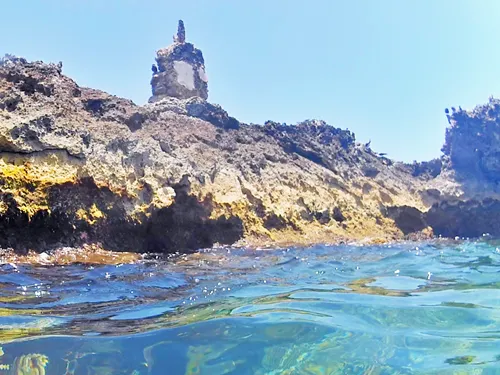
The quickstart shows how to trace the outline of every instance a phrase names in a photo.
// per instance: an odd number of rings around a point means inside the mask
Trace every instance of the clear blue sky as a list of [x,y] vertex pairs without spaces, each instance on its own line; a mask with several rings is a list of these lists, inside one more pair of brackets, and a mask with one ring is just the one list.
[[486,101],[490,95],[500,96],[500,0],[226,0],[177,0],[15,0],[1,3],[0,53],[11,53],[32,59],[64,63],[63,71],[83,86],[98,88],[143,104],[150,95],[151,66],[157,49],[170,44],[179,18],[185,21],[188,40],[203,51],[209,80],[209,101],[220,104],[232,115],[245,122],[262,123],[268,119],[288,123],[310,118],[322,119],[335,126],[353,130],[360,142],[372,141],[372,148],[400,161],[424,160],[439,156],[447,124],[444,108],[454,106],[469,108]]

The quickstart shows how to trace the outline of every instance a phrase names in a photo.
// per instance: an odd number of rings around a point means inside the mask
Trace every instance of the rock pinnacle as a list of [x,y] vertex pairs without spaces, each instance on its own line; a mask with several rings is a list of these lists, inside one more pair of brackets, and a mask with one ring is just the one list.
[[179,19],[177,35],[174,38],[174,43],[167,47],[157,51],[156,62],[156,66],[153,64],[153,76],[151,82],[153,95],[149,101],[154,102],[160,100],[165,97],[173,97],[181,99],[186,99],[194,97],[198,97],[206,100],[208,97],[208,80],[205,71],[204,61],[202,52],[191,43],[185,42],[185,29],[183,21]]

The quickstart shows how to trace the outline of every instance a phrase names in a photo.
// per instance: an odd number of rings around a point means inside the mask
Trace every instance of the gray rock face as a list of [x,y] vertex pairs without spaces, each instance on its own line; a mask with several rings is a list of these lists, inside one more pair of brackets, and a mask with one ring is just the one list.
[[193,44],[185,42],[185,31],[183,22],[179,20],[179,26],[177,35],[174,39],[174,43],[168,47],[158,50],[156,59],[157,67],[153,66],[153,76],[151,82],[153,96],[149,100],[151,103],[166,97],[173,97],[181,99],[187,99],[193,97],[198,97],[204,99],[208,99],[208,80],[206,75],[204,61],[202,53],[199,49],[195,48]]
[[227,129],[238,129],[240,126],[240,122],[233,117],[229,116],[227,112],[219,105],[210,103],[198,97],[191,97],[193,98],[183,100],[171,97],[166,97],[152,103],[147,104],[144,108],[147,116],[153,117],[155,116],[160,117],[166,113],[171,112],[201,119],[206,121],[217,127]]
[[209,103],[204,100],[195,97],[190,99],[186,102],[186,111],[189,116],[196,117],[204,120],[218,127],[226,129],[238,129],[240,125],[239,121],[229,115],[221,106],[214,104]]
[[500,144],[499,140],[500,128],[500,100],[491,98],[487,104],[478,106],[473,111],[452,108],[452,115],[448,115],[449,121],[451,126],[447,129],[446,138],[446,142],[442,150],[449,159],[452,168],[456,170],[463,179],[471,178],[480,179],[490,183],[500,183]]

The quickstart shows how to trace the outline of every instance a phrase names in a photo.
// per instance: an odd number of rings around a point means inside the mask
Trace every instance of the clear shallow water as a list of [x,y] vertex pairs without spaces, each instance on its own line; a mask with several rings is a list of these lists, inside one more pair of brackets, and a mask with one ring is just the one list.
[[252,250],[218,249],[164,261],[146,261],[136,265],[40,267],[3,264],[0,268],[0,341],[3,351],[0,361],[0,374],[103,374],[173,374],[313,374],[500,374],[500,244],[493,241],[471,242],[448,242],[385,246],[317,246],[303,249]]

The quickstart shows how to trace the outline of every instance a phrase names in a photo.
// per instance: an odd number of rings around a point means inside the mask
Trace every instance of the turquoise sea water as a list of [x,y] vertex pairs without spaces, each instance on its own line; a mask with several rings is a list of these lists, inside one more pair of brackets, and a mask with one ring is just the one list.
[[146,260],[136,265],[43,267],[3,264],[0,269],[0,359],[0,375],[88,374],[169,374],[314,374],[500,374],[500,243],[489,239],[478,242],[439,241],[430,243],[375,246],[318,246],[307,248],[265,250],[219,249],[163,260]]

